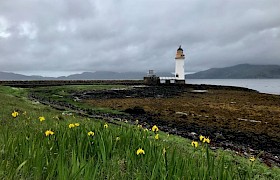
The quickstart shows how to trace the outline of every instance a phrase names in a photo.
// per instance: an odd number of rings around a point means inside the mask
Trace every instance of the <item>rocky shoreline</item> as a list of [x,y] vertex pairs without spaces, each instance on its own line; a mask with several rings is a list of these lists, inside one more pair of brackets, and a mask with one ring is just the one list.
[[[133,124],[137,118],[139,123],[148,128],[155,124],[159,126],[161,130],[173,134],[192,139],[197,141],[200,134],[208,136],[212,139],[211,144],[212,150],[220,147],[233,150],[238,154],[245,156],[261,154],[260,159],[269,166],[274,164],[280,167],[280,148],[279,135],[271,135],[280,130],[280,116],[276,114],[271,122],[268,121],[264,122],[265,117],[260,117],[265,113],[270,113],[264,111],[269,107],[279,106],[280,102],[279,96],[265,95],[256,92],[256,91],[244,88],[225,86],[199,85],[182,85],[180,86],[138,86],[128,89],[119,89],[92,91],[76,92],[71,94],[71,98],[97,107],[107,107],[125,112],[126,114],[117,115],[97,113],[87,109],[82,109],[66,102],[57,102],[48,100],[31,93],[30,98],[51,106],[61,110],[70,110],[83,115],[99,119],[103,119],[109,122],[117,124],[118,121],[127,121]],[[257,127],[265,126],[273,133],[267,133],[262,130],[258,131]],[[278,113],[277,108],[275,111],[269,114]],[[257,109],[262,106],[265,109]],[[253,96],[248,99],[244,97]],[[247,106],[242,106],[243,102]],[[263,102],[267,104],[260,104]]]

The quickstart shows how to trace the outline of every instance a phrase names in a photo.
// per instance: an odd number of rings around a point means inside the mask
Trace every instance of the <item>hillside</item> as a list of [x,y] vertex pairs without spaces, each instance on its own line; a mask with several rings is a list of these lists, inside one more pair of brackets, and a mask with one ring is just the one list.
[[0,72],[0,80],[5,81],[20,80],[21,82],[21,80],[25,81],[30,80],[51,80],[56,79],[51,77],[35,76],[28,76],[20,74],[13,73],[9,72]]
[[[213,68],[195,73],[186,75],[186,79],[261,79],[280,78],[280,65],[259,65],[241,64],[239,65],[222,68]],[[80,74],[74,74],[67,76],[61,76],[56,78],[52,77],[34,76],[28,76],[14,73],[4,72],[0,72],[0,80],[141,80],[148,73],[144,72],[124,72],[102,71],[97,71],[95,72],[84,72]],[[157,72],[156,75],[162,77],[170,77],[175,76],[170,72]]]
[[20,74],[13,73],[9,72],[0,72],[0,80],[43,80],[48,79],[50,80],[54,78],[48,78],[40,76],[28,76]]
[[84,72],[80,74],[76,74],[70,75],[66,77],[58,77],[58,79],[75,80],[101,80],[108,79],[112,80],[112,79],[116,80],[123,79],[142,79],[145,74],[146,73],[138,72],[126,72],[122,73],[109,71],[99,71],[95,72]]
[[[61,76],[56,78],[52,77],[34,76],[29,76],[18,74],[6,72],[0,72],[0,80],[139,80],[144,79],[142,78],[148,74],[145,72],[123,72],[103,71],[97,71],[95,72],[84,72],[80,74],[74,74],[67,76]],[[171,73],[167,72],[159,72],[158,71],[157,76],[173,76]]]
[[[67,80],[139,80],[144,79],[142,78],[148,74],[145,72],[122,72],[104,71],[97,71],[95,72],[85,72],[81,74],[75,74],[65,77],[59,77],[56,79]],[[167,72],[159,72],[155,74],[158,76],[172,76],[172,74]]]
[[187,78],[192,79],[259,79],[280,78],[280,66],[278,65],[255,65],[245,64],[241,64],[239,65],[222,68],[212,68],[205,71],[203,71],[188,75],[186,75]]

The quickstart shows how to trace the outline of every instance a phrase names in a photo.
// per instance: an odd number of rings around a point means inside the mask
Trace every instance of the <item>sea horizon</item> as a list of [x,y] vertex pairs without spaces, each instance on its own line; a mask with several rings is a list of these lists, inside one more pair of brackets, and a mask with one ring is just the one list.
[[255,90],[261,93],[265,93],[270,94],[280,95],[280,79],[186,79],[186,83],[195,84],[203,84],[216,85],[233,86],[238,87],[242,87]]

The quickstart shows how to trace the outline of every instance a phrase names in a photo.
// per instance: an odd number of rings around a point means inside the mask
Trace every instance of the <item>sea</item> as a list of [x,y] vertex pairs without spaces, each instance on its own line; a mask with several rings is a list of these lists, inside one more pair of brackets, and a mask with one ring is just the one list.
[[192,84],[200,84],[219,85],[234,86],[239,87],[243,87],[251,89],[256,90],[261,93],[273,94],[280,95],[280,79],[187,79],[186,82]]

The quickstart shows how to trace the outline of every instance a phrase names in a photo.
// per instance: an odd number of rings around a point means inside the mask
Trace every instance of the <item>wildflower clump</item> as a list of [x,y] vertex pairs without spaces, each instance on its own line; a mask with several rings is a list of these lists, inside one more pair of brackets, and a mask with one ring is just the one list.
[[198,147],[198,142],[196,141],[192,141],[191,145],[196,148]]
[[81,125],[78,123],[72,123],[67,126],[70,128],[70,129],[75,127],[79,127]]
[[45,117],[41,116],[38,118],[40,122],[45,121]]
[[154,132],[158,132],[159,130],[159,129],[155,124],[152,128],[153,133]]
[[48,136],[55,134],[54,133],[54,132],[50,130],[46,130],[48,131],[45,131],[45,135]]
[[119,141],[120,139],[120,137],[116,137],[116,141]]
[[145,154],[145,151],[141,148],[139,148],[136,152],[137,155]]
[[12,116],[12,117],[16,118],[17,116],[18,118],[19,114],[17,111],[15,111],[11,114]]
[[88,136],[94,136],[94,132],[93,131],[89,131],[88,134]]

